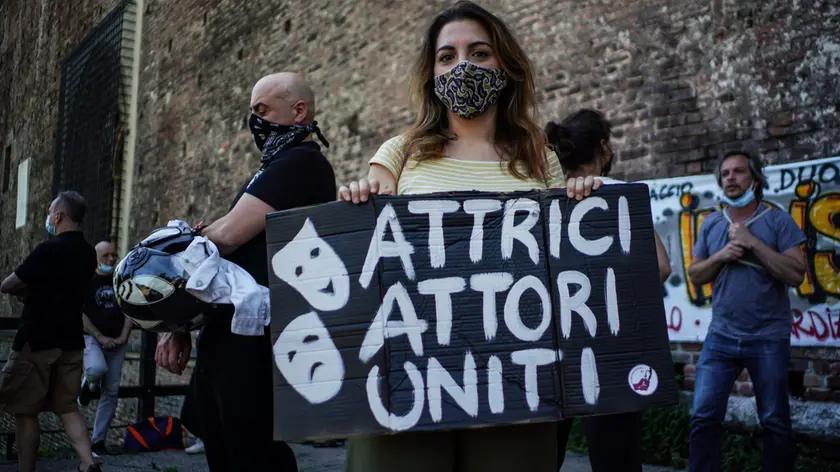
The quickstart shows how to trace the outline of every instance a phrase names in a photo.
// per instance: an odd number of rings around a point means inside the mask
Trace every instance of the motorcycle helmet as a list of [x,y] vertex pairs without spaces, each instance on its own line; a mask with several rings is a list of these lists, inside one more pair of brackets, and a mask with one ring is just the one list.
[[191,228],[167,226],[155,230],[147,237],[135,246],[117,266],[113,277],[114,291],[118,305],[124,314],[144,330],[156,332],[190,331],[201,327],[204,323],[205,316],[220,311],[232,310],[232,305],[220,305],[203,302],[188,292],[186,286],[189,276],[184,267],[183,260],[179,254],[187,248],[197,234]]

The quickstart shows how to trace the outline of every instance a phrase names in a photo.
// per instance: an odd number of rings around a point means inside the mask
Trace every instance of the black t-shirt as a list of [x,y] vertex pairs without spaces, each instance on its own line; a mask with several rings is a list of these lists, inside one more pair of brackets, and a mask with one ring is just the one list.
[[33,351],[58,348],[67,351],[84,349],[85,345],[83,336],[82,309],[89,282],[96,268],[96,253],[80,231],[62,233],[38,245],[14,272],[28,287],[29,293],[24,303],[20,326],[13,345],[13,350],[20,351],[27,342]]
[[108,275],[102,275],[95,273],[88,287],[83,312],[89,319],[94,326],[105,336],[113,338],[119,337],[122,333],[122,329],[124,325],[125,317],[118,307],[115,297],[113,287],[113,277]]
[[[243,185],[233,201],[231,210],[246,192],[271,206],[276,211],[336,201],[336,182],[332,166],[320,150],[320,146],[316,142],[307,141],[285,151],[259,170],[255,176]],[[225,360],[237,359],[248,354],[236,349],[230,349],[232,337],[241,340],[242,336],[233,335],[230,330],[231,318],[229,314],[208,318],[196,344],[200,355],[198,367],[202,371],[209,368],[223,368],[218,358]],[[256,282],[265,286],[269,285],[266,234],[265,230],[224,258],[241,267],[254,277]],[[267,360],[271,357],[270,340],[266,337],[249,337],[264,345]],[[253,363],[254,359],[246,359],[245,363]]]
[[[307,141],[284,152],[263,168],[241,188],[230,207],[232,209],[245,192],[266,203],[277,211],[330,202],[336,200],[336,182],[332,167],[315,142]],[[241,267],[254,277],[257,283],[265,286],[269,285],[266,234],[264,230],[248,242],[238,248],[225,258]]]

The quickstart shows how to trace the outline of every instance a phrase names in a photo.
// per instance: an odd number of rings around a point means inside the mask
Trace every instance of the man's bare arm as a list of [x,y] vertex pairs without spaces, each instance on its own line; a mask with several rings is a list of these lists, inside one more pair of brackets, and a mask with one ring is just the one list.
[[743,242],[739,241],[730,241],[720,250],[707,259],[695,258],[692,262],[688,269],[688,276],[691,282],[695,284],[700,285],[711,282],[715,279],[720,271],[727,263],[738,260],[743,258],[747,249]]
[[227,255],[252,239],[265,229],[265,215],[276,210],[261,200],[245,192],[230,212],[204,229],[201,234],[211,240],[217,247],[222,255]]
[[789,248],[783,253],[779,253],[752,234],[748,227],[740,223],[733,223],[730,227],[729,232],[731,240],[741,242],[746,248],[752,251],[762,264],[774,278],[790,286],[797,286],[802,283],[807,265],[799,245]]
[[688,269],[688,277],[693,284],[702,285],[710,282],[714,280],[718,273],[724,265],[722,261],[718,261],[714,256],[704,259],[697,258],[693,259]]
[[130,332],[134,323],[130,318],[124,316],[124,322],[121,334],[117,340],[119,344],[125,344],[129,338]]
[[86,314],[82,315],[83,324],[83,328],[86,333],[96,338],[102,337],[102,333],[98,330]]
[[663,284],[667,280],[671,273],[670,261],[668,256],[667,251],[658,234],[654,231],[657,254],[658,266],[660,279]]
[[18,277],[16,273],[12,272],[0,285],[0,293],[6,293],[19,296],[25,295],[27,291],[27,285]]
[[792,247],[782,253],[779,253],[759,240],[753,245],[752,251],[774,278],[790,286],[794,287],[798,286],[802,283],[807,266],[801,250],[799,246]]

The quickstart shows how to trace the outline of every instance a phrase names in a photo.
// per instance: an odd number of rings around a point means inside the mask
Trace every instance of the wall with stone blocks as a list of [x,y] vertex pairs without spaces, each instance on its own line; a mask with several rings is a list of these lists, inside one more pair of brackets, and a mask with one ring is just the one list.
[[[789,369],[789,379],[791,397],[804,401],[840,403],[840,350],[833,348],[808,348],[794,347],[791,352],[791,361]],[[696,367],[702,347],[700,343],[672,343],[672,357],[681,388],[688,391],[694,391]],[[732,393],[741,396],[752,397],[756,394],[748,372],[743,370],[732,387]]]
[[[833,1],[801,0],[577,0],[573,1],[489,0],[480,3],[510,23],[536,67],[541,120],[558,119],[581,106],[603,109],[615,125],[616,177],[633,180],[708,172],[720,151],[744,145],[756,149],[767,164],[840,155],[840,5]],[[172,218],[209,221],[224,215],[234,194],[258,166],[258,155],[246,125],[251,85],[263,74],[287,69],[304,72],[316,91],[319,122],[332,145],[326,152],[342,183],[365,174],[367,160],[381,143],[410,124],[413,116],[407,100],[408,71],[427,22],[450,2],[407,0],[277,2],[266,0],[145,1],[141,64],[137,152],[130,240],[135,241]],[[116,2],[100,0],[65,2],[11,0],[0,5],[0,58],[5,73],[0,76],[0,153],[11,145],[11,169],[24,156],[33,156],[28,225],[23,230],[14,230],[15,181],[0,190],[0,271],[7,274],[43,235],[42,222],[49,200],[61,61]],[[795,349],[792,377],[801,377],[804,399],[838,401],[838,350]],[[699,346],[675,344],[675,357],[689,389]],[[19,305],[0,297],[0,314],[19,312]],[[747,376],[734,387],[741,394],[752,393]]]
[[[541,119],[559,119],[580,106],[604,110],[615,125],[616,175],[633,180],[708,172],[720,151],[744,145],[756,150],[768,164],[839,155],[840,151],[840,6],[827,2],[709,0],[705,1],[490,1],[481,3],[510,24],[535,64]],[[137,238],[176,215],[194,220],[222,216],[235,192],[256,168],[258,156],[245,122],[250,89],[257,77],[278,70],[303,70],[317,93],[318,120],[332,145],[326,152],[343,183],[366,173],[366,161],[382,142],[412,122],[407,96],[408,72],[427,21],[448,2],[295,2],[273,12],[269,2],[232,0],[221,2],[148,2],[144,39],[139,160],[133,229]],[[803,398],[840,401],[829,389],[838,382],[813,365],[809,355],[840,359],[838,351],[803,350],[792,366],[792,385],[806,384]],[[683,362],[689,374],[700,347],[684,350],[677,344],[676,360],[691,356],[691,362]],[[752,385],[745,376],[735,387],[735,393],[752,395]],[[694,377],[686,375],[687,389]]]
[[[4,0],[0,5],[0,274],[4,277],[16,267],[35,245],[46,237],[44,224],[52,198],[52,171],[55,155],[56,135],[61,79],[61,63],[88,34],[93,27],[118,4],[118,0],[75,0],[71,2],[58,2],[47,0]],[[16,229],[17,189],[18,165],[27,158],[31,159],[28,183],[28,199],[25,227]],[[0,296],[0,315],[19,313],[22,305],[9,296]]]

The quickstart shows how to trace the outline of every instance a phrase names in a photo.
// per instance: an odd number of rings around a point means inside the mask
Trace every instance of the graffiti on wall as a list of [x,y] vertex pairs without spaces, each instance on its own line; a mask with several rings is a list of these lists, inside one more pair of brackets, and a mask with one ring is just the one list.
[[[801,285],[790,290],[792,326],[791,339],[793,345],[840,346],[840,229],[840,157],[775,166],[765,168],[768,184],[763,201],[790,214],[808,238],[802,249],[808,264],[806,276]],[[713,175],[706,174],[678,178],[643,181],[650,186],[651,205],[656,229],[668,251],[672,267],[672,275],[664,285],[665,315],[671,341],[703,341],[711,319],[712,284],[696,285],[688,282],[687,269],[692,259],[692,251],[702,223],[706,216],[720,209],[721,192]]]

